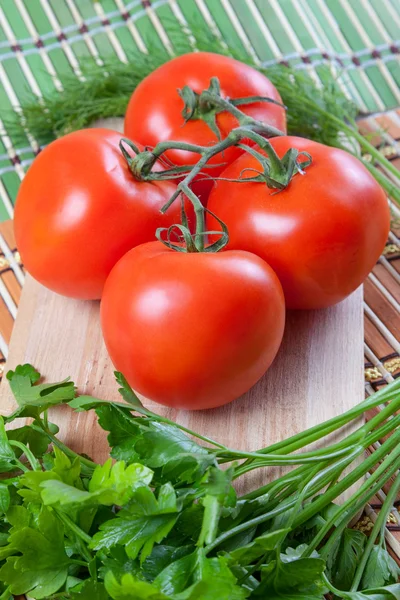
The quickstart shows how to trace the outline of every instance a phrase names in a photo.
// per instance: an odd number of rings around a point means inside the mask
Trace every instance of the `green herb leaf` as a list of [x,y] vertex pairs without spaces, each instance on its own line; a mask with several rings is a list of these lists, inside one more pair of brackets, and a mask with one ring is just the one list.
[[365,568],[361,584],[362,589],[377,588],[384,586],[386,584],[397,583],[400,575],[400,569],[397,564],[387,551],[387,550],[378,545],[373,547]]
[[345,529],[343,533],[327,560],[327,568],[332,584],[339,589],[344,590],[350,590],[356,570],[363,553],[367,538],[361,531],[349,529]]
[[217,536],[218,526],[223,506],[228,505],[233,507],[236,503],[236,493],[231,483],[234,472],[232,467],[222,472],[222,469],[212,467],[208,469],[200,487],[206,494],[202,500],[202,504],[205,510],[204,511],[202,526],[198,542],[199,546],[212,543]]
[[143,573],[146,579],[152,582],[162,571],[172,563],[176,564],[177,561],[193,552],[193,546],[182,546],[178,547],[163,545],[156,545],[153,549],[150,555],[146,559],[143,564]]
[[[7,436],[9,440],[15,440],[21,442],[27,446],[35,456],[41,458],[47,451],[49,444],[49,440],[45,433],[33,429],[28,425],[15,429],[7,431]],[[18,448],[14,448],[14,452],[18,458],[23,452]]]
[[400,584],[396,584],[394,585],[380,588],[365,590],[361,592],[346,592],[344,591],[340,593],[340,597],[344,598],[346,600],[400,600]]
[[0,472],[5,473],[11,471],[15,469],[15,463],[16,457],[12,448],[9,443],[9,441],[5,430],[4,421],[0,415]]
[[8,511],[10,504],[11,500],[10,493],[8,486],[3,483],[0,483],[0,515],[2,515]]
[[109,432],[108,438],[108,442],[111,448],[111,456],[117,460],[125,460],[127,463],[132,462],[139,462],[140,458],[139,454],[135,450],[135,444],[142,431],[140,426],[141,420],[134,419],[128,409],[123,409],[112,404],[107,403],[95,408],[99,424],[103,429]]
[[300,558],[307,546],[301,545],[295,549],[291,548],[287,548],[285,553],[280,555],[266,567],[261,570],[262,574],[262,580],[260,585],[254,593],[256,597],[263,596],[273,592],[279,595],[308,592],[310,596],[315,595],[322,591],[323,585],[322,575],[325,569],[325,562],[321,559],[314,555],[308,558]]
[[216,463],[214,454],[210,451],[194,442],[176,427],[141,417],[133,417],[130,412],[112,404],[107,404],[96,408],[100,426],[109,432],[108,441],[112,449],[111,454],[114,458],[128,462],[141,462],[157,472],[163,481],[192,482],[201,478],[209,466]]
[[371,599],[371,595],[384,595],[384,599],[393,600],[391,599],[400,600],[400,584],[398,583],[391,585],[387,586],[368,590],[364,593],[368,595],[369,600]]
[[136,488],[140,485],[148,485],[152,479],[152,471],[141,464],[133,464],[126,466],[124,461],[116,462],[113,466],[111,458],[102,466],[97,466],[89,483],[88,491],[78,489],[61,481],[45,481],[41,484],[42,490],[41,494],[45,505],[50,505],[80,507],[96,506],[102,504],[107,506],[127,504],[134,494]]
[[134,406],[146,410],[136,394],[128,383],[126,379],[122,373],[115,371],[114,373],[117,383],[121,386],[118,390],[121,395],[126,402]]
[[100,530],[94,537],[92,543],[92,548],[98,550],[110,548],[118,544],[126,545],[126,551],[129,557],[134,559],[140,554],[142,563],[150,554],[155,543],[160,543],[170,531],[176,522],[179,511],[174,490],[170,484],[166,484],[159,489],[158,500],[151,490],[145,486],[141,487],[134,492],[131,502],[125,509],[120,511],[117,517],[101,525]]
[[208,467],[216,463],[214,454],[193,441],[178,428],[168,424],[152,421],[135,444],[135,450],[148,467],[161,470],[163,478],[174,481],[191,483],[200,478],[205,472]]
[[228,557],[229,563],[244,565],[248,565],[263,556],[266,552],[274,550],[282,541],[291,530],[287,528],[268,532],[254,539],[254,541],[249,544],[240,547],[230,552]]
[[129,574],[123,575],[119,583],[112,573],[107,573],[105,579],[105,586],[107,591],[113,600],[169,600],[170,597],[166,596],[150,583],[138,580],[133,575]]
[[198,550],[193,553],[179,559],[168,565],[155,579],[154,584],[165,593],[171,595],[182,591],[193,583],[195,572],[201,568],[201,564],[204,559],[202,551]]
[[19,408],[6,418],[6,422],[10,422],[19,417],[31,417],[36,418],[45,410],[52,406],[72,400],[75,395],[75,390],[74,383],[67,379],[58,383],[41,384],[37,384],[40,375],[31,365],[20,365],[13,371],[7,372],[7,379],[9,380],[11,389]]
[[107,592],[103,583],[97,581],[91,580],[86,580],[81,584],[69,589],[69,596],[71,600],[109,600],[110,597]]
[[62,524],[52,512],[46,509],[42,509],[37,518],[37,527],[27,526],[19,527],[15,525],[9,539],[9,544],[17,556],[8,557],[6,562],[0,570],[0,580],[9,585],[12,593],[16,595],[27,593],[34,598],[44,598],[58,591],[67,578],[69,561],[64,548],[64,532]]
[[32,385],[38,382],[40,378],[40,374],[31,364],[27,363],[22,365],[18,365],[15,369],[15,371],[11,370],[7,371],[6,378],[10,381],[16,376],[28,377]]
[[224,557],[213,558],[209,559],[205,557],[201,550],[198,550],[199,562],[198,568],[194,571],[194,578],[195,582],[188,588],[172,597],[177,600],[243,600],[249,596],[251,592],[249,589],[237,585],[236,578],[228,567]]

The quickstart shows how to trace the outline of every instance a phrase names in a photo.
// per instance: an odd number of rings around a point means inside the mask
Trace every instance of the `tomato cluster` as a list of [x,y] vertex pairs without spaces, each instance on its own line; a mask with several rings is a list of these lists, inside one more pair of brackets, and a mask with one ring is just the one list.
[[[286,309],[315,309],[330,306],[348,296],[361,284],[382,252],[389,230],[389,209],[384,191],[358,159],[342,150],[286,135],[286,116],[278,91],[263,74],[231,58],[198,52],[173,59],[146,78],[132,94],[125,120],[125,135],[137,151],[146,150],[130,160],[120,149],[121,134],[103,129],[89,129],[71,133],[50,144],[35,160],[20,188],[15,209],[16,241],[26,268],[39,281],[56,292],[81,299],[101,299],[101,319],[105,343],[115,367],[123,372],[133,388],[151,399],[176,408],[201,409],[223,405],[244,393],[266,372],[281,345]],[[207,150],[220,144],[225,145],[194,178],[183,202],[180,185]],[[280,135],[257,145],[261,124]],[[173,226],[182,220],[185,236],[172,244]],[[212,252],[223,233],[227,240],[226,225],[230,240],[222,251]],[[169,230],[167,244],[155,240],[155,232],[161,238],[160,227]],[[207,206],[208,244],[204,227],[205,211],[197,199]],[[309,157],[306,168],[300,166],[300,155]],[[165,211],[171,196],[177,200]],[[241,128],[241,137],[233,138]]]

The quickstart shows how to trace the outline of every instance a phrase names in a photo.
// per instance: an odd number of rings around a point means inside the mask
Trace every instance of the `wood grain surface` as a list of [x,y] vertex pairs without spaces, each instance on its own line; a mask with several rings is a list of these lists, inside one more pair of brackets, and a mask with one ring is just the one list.
[[[199,432],[215,438],[233,448],[255,450],[293,434],[340,413],[361,401],[363,397],[363,359],[362,292],[360,288],[347,300],[327,310],[289,313],[283,345],[273,365],[264,377],[246,395],[224,407],[208,411],[193,412],[170,410],[145,400],[155,410]],[[18,363],[31,362],[48,381],[56,381],[71,375],[80,392],[111,400],[119,398],[112,367],[103,342],[99,319],[99,303],[77,301],[61,297],[47,290],[28,276],[23,292],[11,341],[7,367],[14,368]],[[50,418],[61,427],[60,435],[75,451],[84,452],[99,461],[104,461],[109,454],[104,432],[97,426],[95,414],[89,413],[74,413],[67,407],[55,408]],[[4,377],[0,391],[1,412],[6,415],[13,409],[14,403],[8,383]],[[262,474],[252,481],[248,480],[248,486],[260,483]]]

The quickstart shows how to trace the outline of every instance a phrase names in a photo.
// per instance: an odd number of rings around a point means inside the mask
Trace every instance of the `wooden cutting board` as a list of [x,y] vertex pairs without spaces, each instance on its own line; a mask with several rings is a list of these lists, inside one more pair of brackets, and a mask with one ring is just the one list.
[[[289,313],[283,344],[275,361],[264,377],[247,394],[227,406],[208,411],[190,412],[173,410],[145,401],[154,410],[194,430],[214,438],[233,448],[255,450],[286,437],[343,412],[363,400],[363,343],[362,292],[361,288],[346,300],[333,308],[318,311]],[[47,290],[28,276],[24,288],[10,346],[7,368],[14,368],[17,364],[28,362],[34,365],[48,381],[57,381],[69,376],[78,384],[79,392],[110,400],[120,399],[113,375],[113,367],[104,346],[99,319],[99,302],[86,302],[67,299]],[[67,406],[53,409],[51,420],[60,425],[60,437],[76,451],[83,452],[103,462],[109,454],[104,432],[97,426],[95,414],[90,413],[73,413]],[[0,407],[3,414],[11,413],[15,404],[7,381],[4,377],[0,391]],[[262,474],[255,477],[249,485],[260,483]]]

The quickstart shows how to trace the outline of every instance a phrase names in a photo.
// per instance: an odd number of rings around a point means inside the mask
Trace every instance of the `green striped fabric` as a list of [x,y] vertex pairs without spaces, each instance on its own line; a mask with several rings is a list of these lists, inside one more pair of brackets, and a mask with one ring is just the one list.
[[[159,45],[172,54],[176,43],[167,24],[193,22],[201,23],[224,39],[228,47],[232,44],[243,46],[258,63],[267,65],[285,61],[297,68],[311,69],[317,79],[319,67],[328,61],[341,75],[342,85],[364,112],[380,112],[400,105],[400,0],[85,0],[0,0],[0,221],[13,215],[13,204],[20,181],[39,148],[28,131],[22,143],[6,125],[11,110],[17,110],[20,103],[30,97],[37,98],[54,90],[62,91],[65,80],[72,75],[82,78],[81,65],[91,60],[101,65],[103,59],[117,56],[122,62],[132,50],[150,52]],[[189,34],[186,47],[191,48]]]

